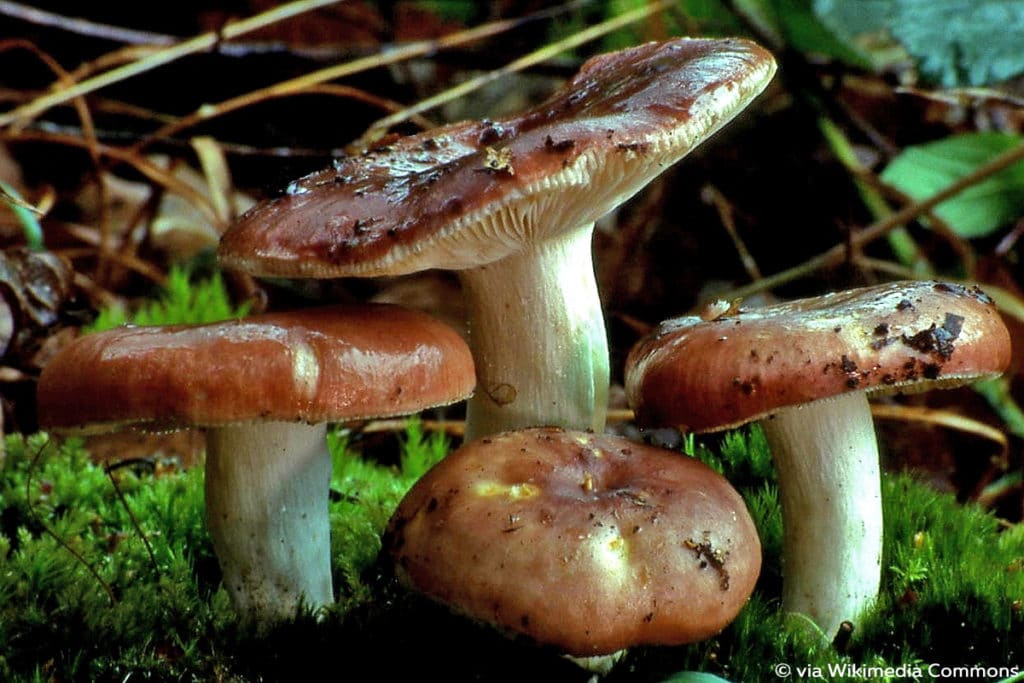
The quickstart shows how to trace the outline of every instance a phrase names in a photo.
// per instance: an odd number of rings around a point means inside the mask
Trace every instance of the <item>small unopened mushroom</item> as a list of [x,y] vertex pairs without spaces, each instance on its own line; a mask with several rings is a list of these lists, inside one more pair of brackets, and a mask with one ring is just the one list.
[[585,658],[607,655],[638,644],[680,644],[709,638],[730,623],[750,597],[760,568],[760,541],[742,499],[726,480],[697,460],[621,438],[551,427],[505,432],[466,444],[429,471],[408,493],[389,523],[383,547],[395,561],[400,578],[416,590],[462,614],[506,632],[521,635],[569,655]]
[[607,339],[592,263],[591,240],[594,221],[617,207],[730,120],[758,95],[774,74],[775,63],[769,52],[748,41],[677,39],[604,54],[585,63],[579,73],[545,103],[510,119],[463,122],[392,141],[292,183],[285,195],[254,207],[222,237],[219,253],[222,263],[258,276],[330,278],[345,276],[399,275],[432,268],[458,270],[467,301],[471,345],[480,383],[468,406],[466,438],[524,426],[555,425],[600,431],[604,428],[609,378]]
[[294,617],[300,606],[315,609],[332,603],[328,506],[331,464],[325,441],[326,423],[407,414],[464,399],[475,385],[472,360],[467,346],[455,331],[422,314],[385,304],[312,309],[198,326],[124,327],[80,337],[52,358],[41,374],[37,392],[40,426],[58,432],[96,433],[124,428],[167,429],[194,426],[207,428],[206,484],[207,522],[226,586],[239,617],[261,630],[282,619]]
[[867,396],[957,386],[1000,374],[1010,361],[1010,335],[990,299],[979,289],[938,282],[896,282],[765,307],[732,311],[710,319],[688,316],[667,320],[634,347],[626,362],[626,392],[641,424],[677,427],[690,432],[715,432],[759,420],[769,441],[778,472],[784,528],[784,609],[808,615],[829,635],[834,635],[843,621],[855,622],[872,603],[879,587],[882,543],[882,521],[878,453]]

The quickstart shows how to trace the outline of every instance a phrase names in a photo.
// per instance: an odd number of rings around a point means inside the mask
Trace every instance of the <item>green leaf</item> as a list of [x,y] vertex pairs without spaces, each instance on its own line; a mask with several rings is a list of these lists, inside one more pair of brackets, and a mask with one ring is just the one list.
[[813,0],[770,0],[781,32],[789,46],[801,52],[818,54],[834,58],[852,65],[864,68],[872,68],[872,61],[868,54],[851,41],[843,39],[832,27],[823,22],[816,12]]
[[1024,3],[1017,0],[894,0],[891,32],[919,62],[921,74],[945,87],[989,85],[1024,73],[1024,52],[1021,48],[1021,37],[1024,33]]
[[1020,48],[1020,37],[1024,32],[1024,2],[1013,0],[813,0],[814,11],[838,39],[872,53],[877,64],[895,60],[899,55],[878,42],[884,34],[896,40],[917,63],[924,78],[946,87],[990,85],[1024,73],[1024,52]]
[[814,10],[824,23],[843,35],[849,37],[886,30],[895,5],[894,0],[814,0]]
[[[1021,143],[1024,138],[1014,135],[990,132],[960,135],[905,149],[881,174],[882,179],[917,200],[924,199],[949,186],[999,154]],[[1020,162],[1003,171],[967,188],[962,192],[937,206],[934,212],[961,237],[972,238],[984,236],[1024,214],[1024,162]]]
[[21,227],[27,246],[34,251],[39,251],[44,248],[43,231],[38,219],[29,206],[12,186],[0,180],[0,204],[7,204]]
[[813,0],[813,9],[820,22],[840,41],[872,63],[877,70],[889,65],[906,63],[908,57],[904,48],[897,43],[892,34],[891,25],[898,0]]

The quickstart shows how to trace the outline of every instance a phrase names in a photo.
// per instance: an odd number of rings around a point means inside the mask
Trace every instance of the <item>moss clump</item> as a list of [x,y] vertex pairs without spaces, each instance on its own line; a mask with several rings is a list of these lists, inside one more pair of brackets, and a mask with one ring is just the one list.
[[434,464],[442,459],[449,449],[448,441],[442,433],[425,434],[419,421],[409,423],[403,440],[397,465],[384,465],[361,457],[349,447],[349,433],[333,429],[328,438],[333,460],[331,517],[332,525],[332,556],[340,611],[373,597],[361,576],[375,562],[381,547],[381,535],[393,511],[413,483]]
[[[30,438],[7,437],[7,457],[0,472],[0,680],[121,680],[129,671],[155,678],[215,678],[234,668],[233,656],[253,644],[245,633],[238,633],[205,527],[202,468],[165,470],[148,463],[108,471],[92,462],[78,439],[58,444],[39,434]],[[384,526],[401,498],[416,479],[449,450],[443,434],[425,434],[418,422],[411,422],[406,432],[397,465],[387,466],[361,458],[348,447],[349,433],[335,429],[328,435],[334,466],[331,491],[332,546],[336,587],[340,598],[336,620],[377,597],[361,576],[376,559]],[[298,641],[311,620],[303,619],[275,636]]]
[[[160,476],[154,470],[122,468],[108,473],[92,463],[77,440],[58,446],[40,434],[27,440],[14,436],[6,438],[7,456],[0,474],[0,680],[101,680],[131,668],[169,670],[167,658],[181,656],[184,667],[200,666],[199,660],[184,653],[198,653],[197,644],[208,629],[221,629],[231,621],[204,529],[200,471]],[[126,508],[119,495],[131,503]],[[134,524],[138,519],[142,536]]]
[[220,272],[215,270],[206,278],[195,277],[192,267],[172,266],[168,274],[166,284],[155,298],[149,299],[131,313],[122,307],[112,307],[101,310],[92,324],[84,328],[82,332],[92,332],[110,329],[128,323],[140,325],[201,324],[242,317],[248,312],[249,304],[236,305],[232,302]]
[[[446,680],[588,680],[588,675],[553,652],[508,639],[401,590],[378,557],[381,533],[392,511],[413,482],[448,450],[447,441],[412,424],[388,463],[359,456],[356,435],[335,429],[329,437],[335,467],[331,489],[332,550],[338,603],[320,623],[305,615],[258,640],[236,627],[203,524],[202,469],[182,471],[144,465],[107,472],[92,462],[78,442],[50,443],[43,436],[7,438],[8,456],[0,473],[0,680],[293,680],[320,670],[370,670],[380,681],[441,676]],[[754,596],[735,623],[714,639],[686,647],[634,649],[607,681],[664,681],[683,671],[701,670],[737,682],[776,681],[774,664],[793,666],[793,678],[864,681],[864,667],[921,667],[921,680],[936,680],[927,665],[1011,667],[1024,661],[1024,532],[901,475],[886,477],[883,488],[886,519],[884,588],[876,610],[843,644],[826,643],[813,629],[779,613],[781,525],[770,459],[759,431],[729,434],[713,446],[695,445],[689,451],[731,478],[746,498],[763,537],[765,567]]]

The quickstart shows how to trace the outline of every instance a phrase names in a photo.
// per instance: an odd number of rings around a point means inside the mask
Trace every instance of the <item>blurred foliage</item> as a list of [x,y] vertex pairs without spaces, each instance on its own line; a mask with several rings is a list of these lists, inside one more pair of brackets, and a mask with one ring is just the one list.
[[858,67],[883,67],[901,57],[896,45],[917,63],[923,79],[946,87],[983,86],[1008,80],[1024,73],[1024,57],[1019,48],[1019,37],[1024,31],[1024,5],[1013,0],[833,0],[757,0],[772,7],[777,18],[779,32],[793,49],[829,56]]
[[467,25],[475,21],[480,20],[483,8],[482,3],[474,2],[467,2],[463,0],[420,0],[410,4],[418,9],[437,16],[443,19],[455,21]]
[[853,66],[866,68],[873,67],[871,57],[854,40],[850,40],[842,33],[833,29],[824,19],[810,0],[763,0],[775,23],[775,29],[784,44],[797,51],[810,54],[823,55],[843,61]]
[[946,0],[942,2],[927,0],[900,0],[895,3],[892,30],[895,36],[919,62],[922,73],[930,80],[946,87],[987,85],[1008,80],[1024,73],[1024,55],[1021,51],[1019,37],[1024,34],[1024,5],[1014,0]]
[[44,241],[43,230],[37,217],[15,189],[0,179],[0,206],[7,208],[13,213],[22,230],[26,247],[33,251],[44,249]]
[[[952,136],[935,142],[907,147],[885,168],[880,177],[914,199],[920,200],[928,197],[967,175],[999,154],[1020,145],[1024,140],[1021,136],[990,131]],[[1024,162],[1019,162],[1009,168],[967,188],[956,196],[938,205],[934,211],[959,236],[969,239],[987,236],[1024,213]]]

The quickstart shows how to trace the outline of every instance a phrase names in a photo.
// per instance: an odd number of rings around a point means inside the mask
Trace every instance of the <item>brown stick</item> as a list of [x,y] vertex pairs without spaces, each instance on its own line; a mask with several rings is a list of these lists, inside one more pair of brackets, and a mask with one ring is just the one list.
[[721,297],[729,300],[746,297],[781,286],[824,268],[840,264],[845,258],[849,248],[858,248],[884,235],[889,231],[914,219],[968,188],[1024,159],[1024,142],[1000,154],[974,171],[925,199],[908,205],[858,232],[852,234],[849,244],[839,244],[793,267],[744,286],[736,288]]

